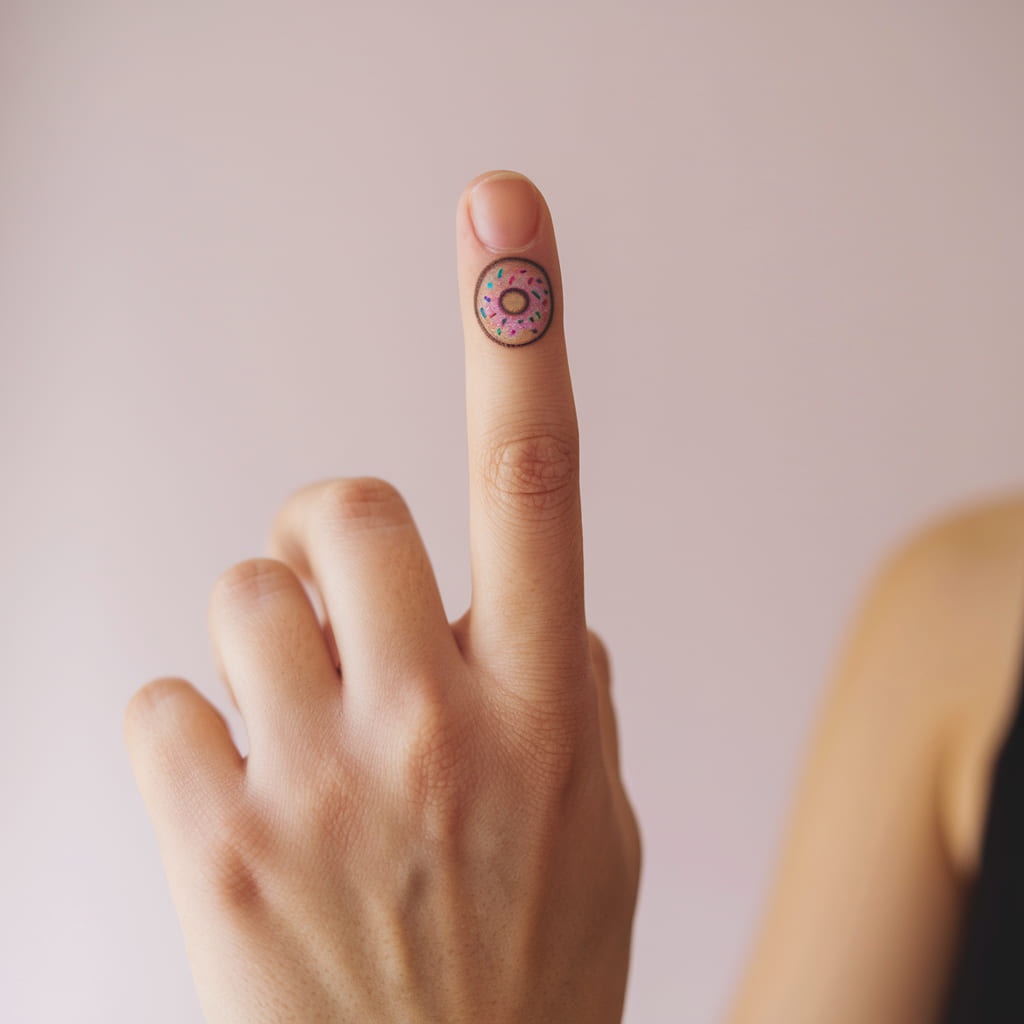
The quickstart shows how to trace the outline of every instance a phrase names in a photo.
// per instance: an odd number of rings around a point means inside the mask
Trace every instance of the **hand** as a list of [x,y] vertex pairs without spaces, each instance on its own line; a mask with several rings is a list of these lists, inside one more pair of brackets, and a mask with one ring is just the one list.
[[[312,485],[291,497],[273,523],[270,558],[242,562],[220,577],[211,596],[209,625],[222,676],[247,726],[250,756],[241,759],[221,715],[185,680],[160,678],[136,693],[125,714],[125,736],[140,789],[154,823],[204,1011],[211,1022],[613,1022],[621,1017],[640,864],[639,831],[620,780],[607,656],[585,624],[577,427],[562,328],[560,275],[550,214],[536,189],[523,177],[504,172],[472,182],[457,207],[458,270],[465,332],[471,491],[472,606],[460,621],[449,625],[422,542],[401,496],[388,484],[369,478]],[[318,592],[328,620],[321,624],[300,580]]]

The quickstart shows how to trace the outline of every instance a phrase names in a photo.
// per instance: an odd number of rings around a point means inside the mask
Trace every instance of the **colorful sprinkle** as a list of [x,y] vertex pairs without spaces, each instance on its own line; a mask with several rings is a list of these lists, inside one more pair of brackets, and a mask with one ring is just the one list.
[[[529,260],[519,262],[507,258],[494,261],[481,273],[475,296],[479,310],[481,327],[491,339],[503,345],[514,347],[528,344],[544,336],[550,326],[553,310],[553,296],[549,299],[549,280],[541,267]],[[516,312],[510,312],[503,307],[506,301],[515,308]],[[523,283],[516,284],[521,277]]]

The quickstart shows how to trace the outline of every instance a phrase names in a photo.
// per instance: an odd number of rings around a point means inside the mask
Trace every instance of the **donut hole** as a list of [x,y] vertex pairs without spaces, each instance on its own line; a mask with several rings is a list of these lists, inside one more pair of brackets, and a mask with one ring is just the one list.
[[499,299],[499,303],[503,311],[510,315],[517,315],[523,312],[529,304],[529,297],[523,290],[516,288],[510,288],[503,291]]

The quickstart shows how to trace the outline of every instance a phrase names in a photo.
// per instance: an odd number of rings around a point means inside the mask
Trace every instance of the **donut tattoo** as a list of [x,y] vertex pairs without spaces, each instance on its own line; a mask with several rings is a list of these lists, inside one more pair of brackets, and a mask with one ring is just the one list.
[[479,276],[475,292],[476,316],[486,335],[501,346],[520,347],[536,342],[546,331],[551,321],[553,310],[553,299],[547,274],[536,262],[520,258],[503,258],[488,265]]

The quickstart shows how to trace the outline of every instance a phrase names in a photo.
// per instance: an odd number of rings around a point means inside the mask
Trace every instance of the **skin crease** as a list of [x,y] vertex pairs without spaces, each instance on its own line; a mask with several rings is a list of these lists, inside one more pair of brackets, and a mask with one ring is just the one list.
[[[209,1022],[613,1022],[621,1019],[640,866],[637,822],[621,782],[607,653],[584,618],[577,428],[561,320],[561,284],[550,213],[535,186],[517,174],[501,172],[473,180],[456,208],[458,275],[464,317],[471,491],[472,606],[458,622],[447,622],[427,556],[406,504],[391,484],[371,478],[328,481],[301,489],[286,502],[272,524],[268,558],[252,558],[225,571],[210,594],[210,629],[218,667],[249,734],[249,756],[241,759],[220,713],[184,679],[157,678],[134,696],[125,714],[125,737],[139,786],[153,822],[204,1012]],[[473,292],[482,267],[505,255],[521,255],[543,266],[556,302],[551,323],[538,343],[511,349],[493,343],[476,323]],[[313,586],[327,614],[321,623],[302,582]]]

